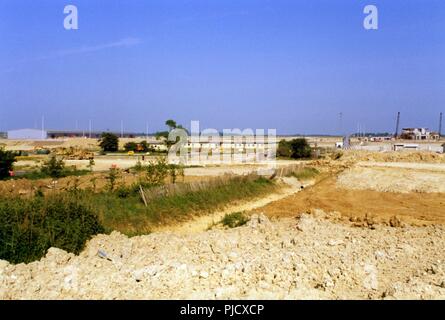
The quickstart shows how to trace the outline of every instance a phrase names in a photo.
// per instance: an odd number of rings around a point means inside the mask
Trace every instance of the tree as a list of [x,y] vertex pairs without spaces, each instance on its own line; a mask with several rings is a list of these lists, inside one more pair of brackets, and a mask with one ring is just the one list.
[[312,150],[307,141],[305,138],[297,138],[299,139],[294,139],[290,141],[291,154],[291,158],[297,159],[302,158],[309,158],[311,155]]
[[283,157],[290,158],[292,153],[290,142],[285,140],[281,140],[278,145],[277,151],[277,155]]
[[297,138],[299,139],[294,139],[289,141],[281,140],[278,145],[277,151],[277,155],[279,156],[296,159],[304,158],[308,158],[311,156],[312,150],[308,143],[306,139],[302,138]]
[[134,142],[129,142],[124,145],[124,150],[128,152],[129,151],[131,151],[136,152],[138,147],[138,144]]
[[169,131],[173,130],[173,129],[177,128],[177,123],[173,120],[170,119],[166,121],[165,124],[169,127]]
[[99,145],[105,153],[106,152],[114,152],[118,150],[118,146],[119,140],[118,136],[112,133],[108,133],[104,132],[103,134],[102,132],[101,138],[99,141]]
[[54,154],[48,161],[43,164],[41,168],[41,172],[48,175],[53,178],[59,178],[63,176],[64,169],[65,165],[64,161],[61,159],[58,160]]
[[16,160],[15,158],[17,154],[11,151],[6,151],[2,149],[4,148],[0,148],[0,180],[5,178],[9,176],[9,170],[10,172],[13,168],[13,164]]

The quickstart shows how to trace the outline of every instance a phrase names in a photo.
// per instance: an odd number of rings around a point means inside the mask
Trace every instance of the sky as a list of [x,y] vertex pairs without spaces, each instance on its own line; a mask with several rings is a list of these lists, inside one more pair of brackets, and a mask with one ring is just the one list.
[[[276,129],[279,134],[332,134],[356,132],[358,127],[367,132],[394,132],[397,111],[401,111],[401,127],[425,126],[437,131],[439,114],[445,111],[445,0],[433,0],[164,0],[0,0],[0,131],[22,128],[40,128],[42,115],[47,129],[70,129],[87,130],[90,119],[94,130],[119,131],[123,122],[125,131],[145,132],[148,123],[150,133],[165,129],[165,120],[173,119],[189,128],[191,120],[200,120],[200,127],[220,130],[232,128]],[[363,8],[370,3],[378,8],[378,30],[365,30]],[[71,4],[78,8],[78,30],[64,30],[64,7]]]

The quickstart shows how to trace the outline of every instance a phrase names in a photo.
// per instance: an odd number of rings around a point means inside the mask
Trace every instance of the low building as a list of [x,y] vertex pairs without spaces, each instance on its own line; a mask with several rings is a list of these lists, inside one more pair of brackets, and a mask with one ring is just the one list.
[[42,140],[47,139],[48,133],[47,135],[47,131],[43,130],[33,129],[19,129],[15,130],[9,130],[7,133],[7,138],[11,140]]
[[380,142],[389,141],[393,140],[393,137],[389,136],[377,136],[375,137],[370,137],[369,141],[374,142]]
[[427,128],[403,128],[401,134],[401,138],[403,139],[416,140],[435,140],[439,139],[439,135],[436,133],[432,132]]
[[395,151],[412,150],[419,150],[419,145],[417,144],[394,144],[393,149]]

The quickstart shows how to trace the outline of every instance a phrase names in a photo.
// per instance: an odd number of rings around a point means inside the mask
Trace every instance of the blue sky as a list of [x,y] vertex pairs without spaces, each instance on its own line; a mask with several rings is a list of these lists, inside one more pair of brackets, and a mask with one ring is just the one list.
[[[438,113],[445,110],[445,2],[441,0],[288,0],[192,0],[186,1],[158,0],[0,0],[0,130],[39,126],[43,114],[47,128],[57,129],[83,129],[87,129],[90,118],[96,130],[119,130],[122,119],[126,130],[144,132],[147,121],[151,132],[163,129],[165,120],[172,118],[188,127],[191,120],[199,120],[202,127],[219,129],[230,128],[276,128],[279,133],[318,133],[333,134],[339,131],[339,112],[343,113],[343,131],[354,132],[358,123],[368,131],[394,131],[396,111],[402,112],[401,126],[426,126],[436,130],[438,126]],[[63,27],[63,7],[69,4],[77,5],[79,12],[79,29],[67,31]],[[365,30],[362,25],[364,17],[363,8],[370,3],[379,8],[379,30]]]

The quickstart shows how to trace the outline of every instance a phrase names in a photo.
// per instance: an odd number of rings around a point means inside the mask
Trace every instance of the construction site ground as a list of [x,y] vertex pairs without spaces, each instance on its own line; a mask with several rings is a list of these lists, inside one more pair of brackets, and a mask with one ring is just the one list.
[[[257,199],[232,207],[228,205],[224,213],[239,209],[252,216],[247,225],[231,229],[222,228],[211,220],[192,220],[196,228],[184,228],[174,225],[148,235],[129,238],[116,232],[109,235],[98,235],[89,241],[84,251],[77,256],[52,247],[41,261],[15,265],[0,260],[0,298],[61,299],[73,298],[88,299],[357,299],[445,299],[445,194],[442,188],[445,183],[444,155],[428,154],[352,154],[345,154],[338,160],[319,160],[306,163],[318,168],[320,173],[316,180],[308,182],[283,179],[289,189],[281,189],[278,196],[271,195],[262,202]],[[213,217],[221,217],[221,211],[216,211]]]

